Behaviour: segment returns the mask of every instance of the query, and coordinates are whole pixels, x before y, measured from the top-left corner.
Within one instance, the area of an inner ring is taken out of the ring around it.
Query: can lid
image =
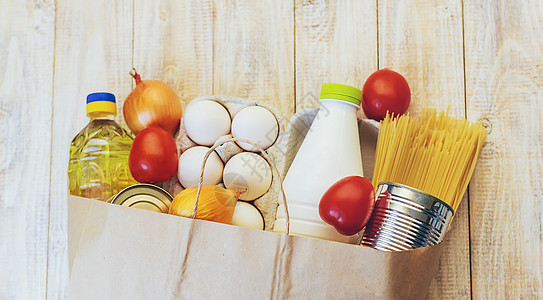
[[[104,92],[95,92],[97,93],[92,93],[88,95],[86,99],[87,107],[87,114],[95,112],[104,112],[109,113],[116,114],[116,101],[115,97],[112,93]]]
[[[335,99],[342,100],[353,103],[356,105],[360,105],[362,96],[362,91],[355,87],[343,84],[335,83],[327,83],[322,86],[320,96],[321,99]]]
[[[109,202],[123,206],[138,208],[157,212],[168,213],[173,197],[168,192],[161,188],[150,184],[136,184],[126,188],[120,192]]]

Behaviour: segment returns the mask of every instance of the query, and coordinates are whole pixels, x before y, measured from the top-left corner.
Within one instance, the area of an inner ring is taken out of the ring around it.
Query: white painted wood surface
[[[320,88],[324,83],[333,82],[348,84],[361,88],[366,78],[377,69],[377,24],[376,1],[360,1],[356,0],[348,1],[336,0],[338,1],[296,1],[295,11],[296,53],[296,108],[317,107],[319,98]]]
[[[237,96],[261,102],[276,107],[279,112],[288,118],[294,113],[294,5],[292,1],[216,0],[214,4],[214,14],[213,93],[219,95]]]
[[[213,1],[208,0],[188,1],[161,1],[147,0],[134,2],[134,33],[133,64],[141,75],[143,80],[148,79],[162,80],[168,84],[177,91],[183,101],[187,102],[200,95],[211,95],[213,91],[213,38],[214,34],[213,21]]]
[[[470,211],[472,288],[473,298],[482,299],[543,299],[543,75],[543,3],[537,0],[516,2],[504,1],[484,1],[464,0],[466,93],[468,117],[475,120],[484,119],[490,132],[470,188]]]
[[[214,94],[247,97],[276,107],[287,121],[297,108],[316,106],[320,85],[328,81],[343,82],[361,87],[369,74],[379,68],[389,67],[403,73],[412,87],[412,114],[425,107],[450,108],[451,113],[474,121],[484,119],[490,133],[472,182],[447,237],[439,275],[430,287],[429,298],[463,299],[468,298],[543,298],[543,206],[542,202],[543,138],[543,5],[536,0],[518,2],[498,1],[368,1],[343,0],[235,1],[216,0],[180,1],[129,0],[113,1],[18,1],[0,0],[0,299],[63,299],[66,295],[68,275],[66,232],[66,172],[69,142],[85,123],[85,96],[96,89],[115,92],[120,106],[134,85],[128,73],[135,66],[145,79],[159,79],[168,83],[187,101],[199,95]]]
[[[0,271],[0,299],[44,299],[46,294],[48,242],[49,206],[49,183],[51,176],[51,137],[54,34],[55,9],[53,1],[38,1],[26,3],[21,1],[2,1],[0,7]]]

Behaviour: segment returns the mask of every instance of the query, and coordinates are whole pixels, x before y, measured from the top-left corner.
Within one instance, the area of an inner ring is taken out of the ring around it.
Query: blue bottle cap
[[[87,104],[92,102],[103,101],[111,102],[116,103],[116,101],[115,97],[112,93],[104,92],[95,92],[97,93],[92,93],[88,95],[86,100]]]

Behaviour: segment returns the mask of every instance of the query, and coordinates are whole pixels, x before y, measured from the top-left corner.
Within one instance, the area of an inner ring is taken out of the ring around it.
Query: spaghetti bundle
[[[479,123],[471,123],[464,119],[455,119],[442,112],[437,114],[435,110],[425,110],[420,118],[415,118],[405,115],[397,117],[386,116],[380,125],[372,183],[376,187],[378,183],[385,181],[398,183],[410,186],[432,195],[447,203],[456,211],[473,173],[478,156],[486,137],[486,129]]]

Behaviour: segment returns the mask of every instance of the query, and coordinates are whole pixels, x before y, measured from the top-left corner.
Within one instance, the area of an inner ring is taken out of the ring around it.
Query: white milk
[[[284,188],[290,216],[290,234],[300,235],[342,242],[353,243],[357,242],[357,236],[344,236],[340,234],[331,226],[322,221],[319,215],[318,208],[321,197],[332,184],[345,177],[354,175],[363,176],[362,163],[356,113],[359,106],[346,100],[332,99],[320,99],[320,108],[284,180]],[[285,211],[284,205],[280,204],[278,208],[274,232],[284,232],[286,228]]]

